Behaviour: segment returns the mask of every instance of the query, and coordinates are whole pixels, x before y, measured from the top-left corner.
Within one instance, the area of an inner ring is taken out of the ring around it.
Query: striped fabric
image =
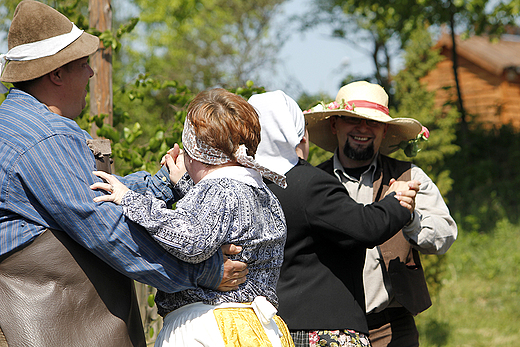
[[[90,190],[89,186],[99,179],[91,173],[95,168],[95,160],[85,140],[89,137],[74,121],[50,112],[47,107],[31,96],[13,88],[0,107],[0,256],[30,242],[47,228],[63,230],[80,244],[124,274],[131,278],[169,292],[194,288],[200,285],[216,289],[221,279],[222,256],[218,254],[200,265],[189,265],[171,256],[148,236],[146,231],[130,222],[123,216],[121,207],[111,203],[94,203],[92,198],[103,193]],[[122,182],[134,190],[143,193],[148,189],[157,197],[172,204],[175,199],[166,169],[161,169],[155,176],[140,172],[121,178]]]

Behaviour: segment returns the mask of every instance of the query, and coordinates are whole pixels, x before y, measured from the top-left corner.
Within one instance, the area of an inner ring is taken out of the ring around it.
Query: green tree
[[[273,63],[281,43],[270,29],[272,17],[283,0],[265,0],[253,2],[245,2],[237,0],[185,0],[179,1],[121,0],[133,5],[134,11],[128,11],[127,16],[139,15],[139,23],[134,31],[123,39],[122,49],[114,55],[114,113],[126,117],[126,124],[139,123],[142,135],[135,139],[135,144],[146,148],[148,140],[171,132],[163,130],[164,126],[175,132],[181,120],[178,114],[187,95],[209,87],[218,86],[226,88],[245,86],[248,80],[257,80],[259,67]],[[170,81],[168,86],[158,87],[153,81]],[[121,132],[125,125],[121,123],[115,127]],[[119,20],[124,22],[129,20],[120,15]]]
[[[271,22],[283,0],[242,1],[238,0],[187,0],[181,1],[153,0],[133,0],[139,11],[141,24],[131,44],[126,47],[128,63],[126,66],[136,73],[145,71],[153,76],[161,77],[165,79],[183,81],[190,89],[199,90],[213,86],[230,86],[243,85],[250,79],[256,80],[261,67],[270,66],[274,63],[276,54],[283,43],[271,30]]]
[[[452,157],[459,151],[459,147],[455,144],[456,136],[456,124],[458,117],[457,109],[451,109],[445,113],[434,107],[435,97],[435,92],[429,92],[420,80],[442,59],[437,51],[432,49],[432,38],[425,26],[418,28],[411,35],[406,45],[404,54],[405,66],[395,77],[395,98],[397,109],[391,111],[393,117],[412,117],[418,120],[429,129],[430,133],[428,141],[422,143],[420,150],[416,157],[412,158],[413,162],[424,170],[427,174],[436,184],[444,197],[452,190],[453,182],[450,169],[446,164],[447,159]],[[447,274],[447,261],[445,256],[431,255],[421,255],[424,265],[426,278],[431,295],[435,296],[440,291],[443,281]],[[400,150],[392,156],[406,160],[404,152]]]
[[[493,232],[500,222],[504,222],[517,224],[520,220],[520,205],[516,188],[520,183],[520,175],[518,175],[518,162],[520,158],[520,132],[509,124],[490,129],[486,129],[470,120],[469,124],[471,129],[465,141],[465,149],[447,161],[447,166],[451,167],[451,175],[454,180],[456,188],[448,195],[450,206],[458,223],[464,230],[484,233]]]
[[[311,27],[317,23],[330,23],[332,30],[332,36],[345,40],[355,48],[361,49],[356,39],[368,42],[371,47],[364,52],[373,59],[374,64],[376,81],[392,94],[392,61],[405,46],[413,32],[426,23],[439,27],[445,24],[449,26],[454,36],[456,30],[465,31],[466,35],[471,34],[481,35],[485,33],[496,35],[503,33],[507,25],[514,25],[515,21],[520,13],[520,0],[501,1],[481,0],[403,0],[399,1],[391,0],[314,0],[314,7],[307,16],[306,27]],[[463,104],[459,90],[459,110],[462,122],[465,121]],[[454,48],[454,72],[457,80],[456,44]],[[390,104],[394,103],[390,94]]]
[[[65,15],[81,29],[88,29],[88,0],[37,0],[39,1],[53,7]],[[7,37],[7,33],[16,7],[21,0],[0,0],[0,13],[2,14],[0,17],[0,31],[5,32]]]
[[[429,92],[420,80],[442,59],[437,51],[433,50],[431,36],[425,27],[419,28],[412,34],[406,46],[404,55],[405,67],[395,77],[395,91],[396,107],[392,112],[392,117],[412,117],[428,128],[430,132],[430,138],[421,144],[421,149],[417,156],[412,159],[415,164],[422,168],[437,185],[444,197],[451,190],[453,181],[450,177],[450,172],[445,163],[447,157],[453,156],[460,148],[454,144],[456,137],[456,126],[458,114],[456,109],[451,109],[445,113],[439,109],[435,108],[435,92]],[[406,158],[403,151],[397,151],[395,156],[401,159]]]
[[[312,9],[303,20],[304,29],[309,29],[320,23],[326,23],[331,26],[332,36],[345,41],[349,46],[366,54],[372,61],[374,65],[374,75],[360,74],[346,78],[350,80],[354,79],[361,80],[372,80],[385,88],[389,93],[391,106],[393,104],[392,83],[392,73],[395,69],[392,65],[395,61],[391,58],[398,55],[403,46],[419,23],[423,22],[423,16],[417,4],[410,4],[414,1],[393,1],[387,5],[385,1],[329,0],[314,0]]]

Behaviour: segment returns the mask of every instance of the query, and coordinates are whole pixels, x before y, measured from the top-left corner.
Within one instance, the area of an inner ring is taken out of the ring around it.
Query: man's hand
[[[242,251],[242,247],[231,244],[228,244],[221,247],[224,259],[224,274],[221,283],[217,289],[220,291],[228,291],[238,289],[238,286],[246,281],[246,276],[248,272],[247,264],[237,261],[233,261],[229,259],[226,255],[234,255],[239,253]]]
[[[397,181],[391,178],[389,190],[384,194],[386,195],[392,192],[396,192],[395,198],[399,200],[401,205],[409,210],[413,214],[415,207],[415,198],[419,190],[420,182],[415,180],[407,181]]]

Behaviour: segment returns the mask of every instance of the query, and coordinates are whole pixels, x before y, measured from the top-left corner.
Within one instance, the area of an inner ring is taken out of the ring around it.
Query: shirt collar
[[[343,181],[342,177],[351,181],[356,181],[358,180],[348,175],[345,171],[339,159],[338,148],[336,148],[333,158],[333,172],[339,179]],[[379,153],[375,155],[367,170],[363,174],[362,176],[368,173],[372,176],[372,181],[374,181],[374,176],[377,170]]]
[[[248,185],[260,188],[265,185],[259,172],[253,169],[240,166],[226,166],[217,169],[206,175],[202,180],[209,179],[230,178],[241,182]]]

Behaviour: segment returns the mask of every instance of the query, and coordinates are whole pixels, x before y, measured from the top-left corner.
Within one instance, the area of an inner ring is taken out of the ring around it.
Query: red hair
[[[198,139],[209,145],[222,151],[233,160],[236,160],[234,154],[240,144],[247,146],[247,154],[254,157],[260,140],[260,124],[257,112],[245,99],[222,88],[217,88],[201,92],[192,100],[188,108],[188,112],[187,117],[193,125],[194,131]]]

